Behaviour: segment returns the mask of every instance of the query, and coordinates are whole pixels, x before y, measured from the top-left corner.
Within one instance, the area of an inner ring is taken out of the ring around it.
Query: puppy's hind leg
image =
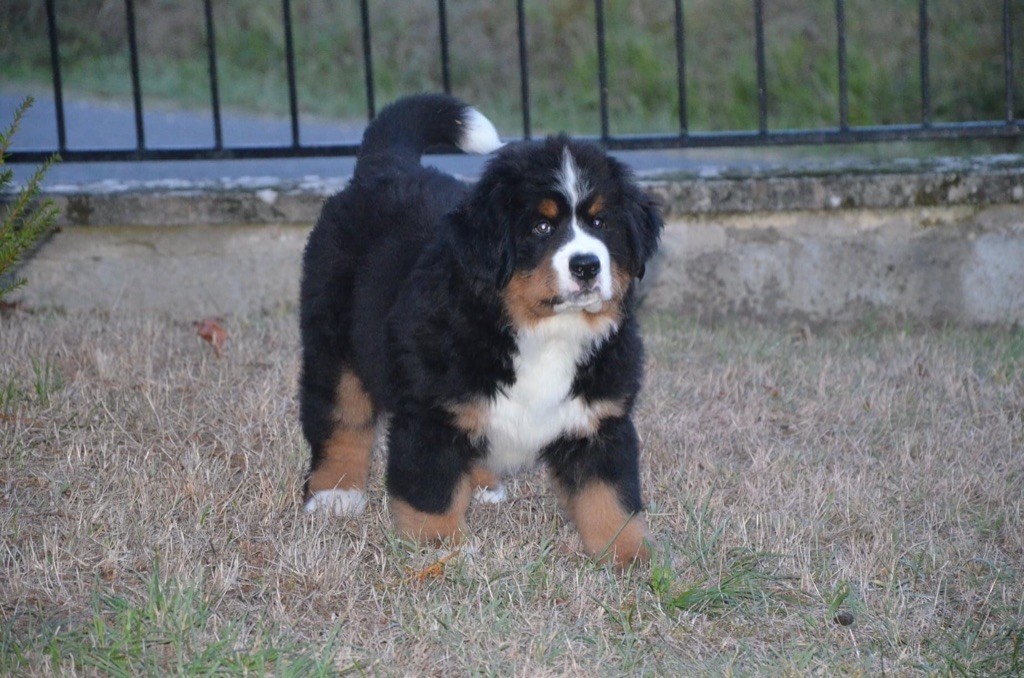
[[[306,483],[304,509],[308,512],[325,511],[338,515],[357,515],[365,509],[365,491],[375,431],[374,408],[358,377],[351,371],[343,369],[330,399],[333,405],[321,426],[317,440],[310,439],[312,451],[311,467]]]
[[[470,474],[473,491],[473,498],[482,503],[494,504],[503,502],[508,498],[505,485],[500,478],[478,461],[472,465]]]

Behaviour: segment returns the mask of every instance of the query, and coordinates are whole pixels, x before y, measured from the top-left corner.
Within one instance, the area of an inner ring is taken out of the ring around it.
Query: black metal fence
[[[612,150],[816,144],[929,140],[987,139],[1020,139],[1024,134],[1024,119],[1016,116],[1014,54],[1014,0],[1002,0],[1002,48],[1005,89],[1005,115],[1002,119],[936,123],[933,119],[930,65],[929,0],[918,0],[918,30],[920,98],[920,119],[911,124],[860,126],[850,125],[846,35],[845,0],[835,0],[835,20],[838,39],[835,67],[838,75],[836,126],[809,129],[772,129],[769,125],[765,46],[764,0],[753,0],[758,127],[754,130],[699,132],[690,130],[687,112],[687,76],[684,0],[674,0],[675,57],[666,59],[665,67],[677,70],[678,131],[666,134],[612,135],[609,122],[609,85],[605,27],[606,15],[604,0],[594,0],[597,52],[600,125],[599,141]],[[228,146],[223,140],[214,15],[211,0],[203,0],[213,146],[178,148],[155,148],[147,146],[133,0],[124,0],[135,130],[135,148],[83,149],[68,148],[58,32],[59,17],[54,0],[45,0],[58,147],[50,150],[14,151],[8,158],[9,162],[38,162],[56,151],[67,161],[192,160],[335,156],[355,155],[358,143],[312,145],[300,143],[300,120],[296,85],[291,0],[281,0],[290,120],[290,143],[272,146]],[[532,136],[530,70],[524,0],[516,0],[519,84],[523,138]],[[359,0],[367,114],[371,119],[377,110],[371,42],[372,24],[367,0]],[[442,87],[447,92],[452,92],[447,0],[437,0]]]

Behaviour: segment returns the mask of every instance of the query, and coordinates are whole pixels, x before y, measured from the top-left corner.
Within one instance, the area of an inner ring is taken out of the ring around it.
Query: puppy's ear
[[[513,273],[515,264],[515,249],[510,188],[494,175],[483,178],[451,216],[452,228],[452,238],[456,257],[463,269],[473,277],[501,289],[507,285]]]
[[[609,167],[613,178],[621,189],[621,197],[628,223],[628,238],[631,251],[631,271],[636,278],[644,277],[646,263],[656,251],[663,227],[663,223],[660,211],[660,205],[640,188],[630,168],[614,158],[608,157]]]
[[[632,256],[633,272],[636,277],[642,279],[644,275],[646,263],[656,251],[663,227],[663,222],[660,212],[660,207],[656,201],[645,193],[635,183],[629,182],[625,197],[629,219],[629,228],[628,233]]]

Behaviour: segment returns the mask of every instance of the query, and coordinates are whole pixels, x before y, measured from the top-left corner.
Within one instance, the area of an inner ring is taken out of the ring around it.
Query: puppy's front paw
[[[338,516],[356,516],[361,514],[365,509],[367,501],[363,492],[356,489],[333,489],[316,491],[304,504],[305,513],[326,512]]]

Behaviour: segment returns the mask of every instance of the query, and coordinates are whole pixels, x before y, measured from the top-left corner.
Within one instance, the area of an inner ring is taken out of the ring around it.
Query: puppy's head
[[[655,251],[663,224],[654,202],[639,189],[630,171],[595,145],[559,136],[540,141],[509,145],[500,151],[453,219],[455,243],[462,266],[478,279],[501,290],[509,316],[518,326],[528,326],[554,315],[575,313],[593,316],[618,315],[633,279],[643,276],[645,264]]]

